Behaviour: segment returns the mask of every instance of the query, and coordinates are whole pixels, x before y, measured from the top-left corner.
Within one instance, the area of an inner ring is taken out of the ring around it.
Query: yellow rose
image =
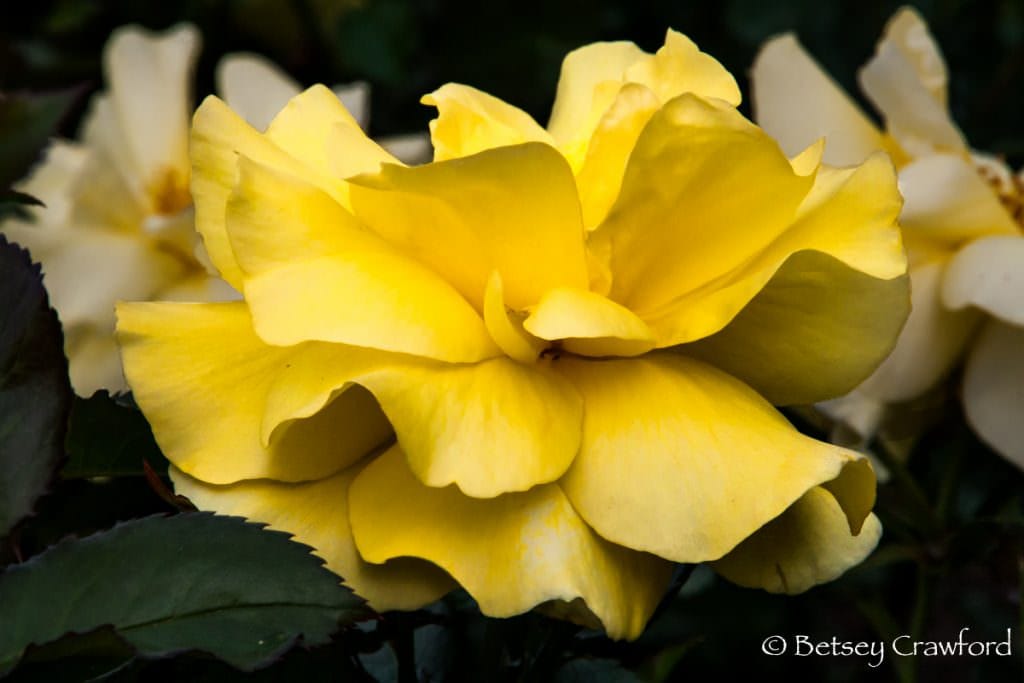
[[[199,52],[200,36],[194,26],[183,24],[158,34],[133,25],[116,29],[104,48],[103,65],[108,88],[92,100],[80,141],[55,140],[20,189],[42,200],[47,207],[33,210],[33,222],[12,220],[0,225],[0,231],[27,248],[42,265],[49,295],[62,320],[72,384],[78,394],[89,395],[101,388],[117,391],[126,389],[114,335],[114,303],[124,299],[188,300],[230,300],[239,295],[209,270],[195,229],[189,185],[190,165],[188,150],[192,71]],[[232,54],[218,63],[218,90],[251,124],[264,129],[271,115],[301,91],[298,85],[271,63],[255,54]],[[429,147],[425,136],[416,135],[381,141],[403,159],[426,158]],[[334,89],[365,126],[367,117],[367,84],[359,83]]]
[[[431,127],[437,160],[406,168],[370,140],[328,90],[315,86],[291,101],[261,135],[214,97],[195,113],[192,146],[197,225],[218,271],[244,295],[244,301],[224,304],[122,303],[118,327],[127,377],[169,460],[176,489],[204,508],[264,521],[305,541],[377,609],[417,608],[461,584],[488,615],[509,616],[545,603],[565,604],[618,639],[638,636],[666,588],[673,562],[706,562],[738,584],[794,593],[836,577],[871,551],[881,532],[873,508],[875,475],[860,455],[801,435],[770,405],[836,396],[862,380],[889,350],[908,310],[905,262],[895,219],[901,205],[891,164],[883,154],[844,170],[820,165],[821,144],[789,161],[773,140],[737,112],[737,84],[721,66],[682,35],[669,31],[665,46],[652,56],[627,43],[590,44],[565,58],[551,124],[545,129],[514,107],[466,86],[446,85],[425,99],[441,111]]]
[[[1021,229],[1022,183],[999,160],[972,152],[948,113],[946,64],[920,16],[913,9],[902,9],[890,21],[872,59],[860,72],[860,86],[884,117],[885,131],[879,130],[802,49],[791,34],[777,38],[764,46],[752,70],[755,117],[790,152],[824,135],[827,143],[824,160],[836,164],[855,164],[881,148],[890,152],[899,170],[899,184],[906,201],[900,218],[907,246],[914,307],[893,354],[854,393],[825,405],[824,409],[866,438],[875,431],[889,403],[914,399],[937,385],[960,361],[965,361],[962,395],[967,418],[979,435],[1000,453],[1024,469],[1024,234]]]

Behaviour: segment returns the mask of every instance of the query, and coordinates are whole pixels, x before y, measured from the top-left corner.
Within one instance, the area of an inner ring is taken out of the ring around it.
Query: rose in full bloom
[[[195,230],[189,184],[189,121],[192,110],[191,77],[201,42],[196,28],[182,24],[163,33],[153,33],[132,25],[115,30],[104,49],[103,64],[108,90],[94,97],[84,123],[81,142],[54,140],[42,161],[19,189],[44,201],[46,208],[32,209],[32,221],[7,221],[0,228],[4,235],[30,249],[34,259],[42,263],[49,295],[62,320],[72,383],[78,394],[88,395],[97,389],[126,389],[114,334],[114,304],[119,299],[218,300],[235,298],[239,295],[211,271]],[[265,127],[267,110],[276,112],[301,88],[261,56],[228,55],[218,66],[218,85],[225,98],[254,125]],[[335,91],[366,125],[367,85],[355,84]],[[390,142],[403,159],[423,157],[428,146],[424,136],[408,136]]]
[[[962,399],[968,420],[983,441],[1024,469],[1024,233],[1021,226],[1024,183],[997,159],[971,151],[947,108],[947,73],[943,58],[918,13],[904,8],[891,19],[873,57],[859,74],[862,90],[882,114],[886,128],[878,129],[801,48],[792,35],[776,38],[763,48],[752,71],[755,117],[789,152],[824,135],[826,163],[855,164],[882,148],[890,153],[899,170],[898,180],[906,201],[900,218],[906,241],[913,295],[913,311],[891,357],[856,391],[824,408],[868,438],[881,421],[887,404],[911,400],[938,385],[960,362],[964,364]]]
[[[436,161],[408,168],[370,140],[330,91],[314,86],[289,102],[261,135],[217,98],[207,98],[194,117],[192,183],[198,230],[219,273],[245,295],[243,301],[215,304],[125,303],[117,311],[127,379],[172,467],[175,487],[202,508],[244,516],[293,533],[378,609],[415,609],[462,585],[488,615],[509,616],[540,605],[605,628],[613,638],[637,637],[666,589],[674,562],[705,562],[737,584],[792,594],[836,577],[871,551],[879,538],[873,470],[861,455],[799,434],[771,405],[836,396],[858,384],[890,350],[910,304],[896,219],[900,206],[892,165],[883,154],[843,170],[820,164],[820,143],[789,160],[770,137],[738,113],[739,91],[732,76],[685,37],[672,31],[654,56],[626,42],[592,44],[566,56],[550,123],[545,129],[519,109],[468,86],[448,84],[423,99],[440,111],[431,128]]]

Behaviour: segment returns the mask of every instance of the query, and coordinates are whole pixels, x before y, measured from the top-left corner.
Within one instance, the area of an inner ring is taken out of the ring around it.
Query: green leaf
[[[90,399],[75,397],[71,413],[67,442],[68,460],[59,474],[65,478],[108,476],[140,476],[144,474],[143,461],[147,461],[159,474],[167,471],[167,462],[154,440],[150,426],[140,411],[132,406],[124,397],[111,397],[106,390],[95,393]]]
[[[29,561],[9,567],[0,577],[0,596],[4,626],[0,631],[0,676],[15,665],[28,645],[49,643],[69,633],[84,633],[111,624],[116,634],[148,658],[199,649],[246,671],[271,663],[298,642],[310,647],[325,643],[339,627],[369,614],[364,602],[341,583],[306,546],[290,541],[288,535],[234,518],[199,512],[166,517],[154,516],[122,523],[107,531],[83,538],[64,540]]]
[[[10,243],[0,234],[0,537],[5,536],[17,522],[31,513],[37,499],[44,493],[62,455],[71,395],[61,329],[56,313],[49,306],[38,265],[32,264],[27,252]]]
[[[81,93],[80,87],[68,90],[32,94],[22,93],[0,94],[0,189],[5,189],[24,176],[34,163],[63,118]]]

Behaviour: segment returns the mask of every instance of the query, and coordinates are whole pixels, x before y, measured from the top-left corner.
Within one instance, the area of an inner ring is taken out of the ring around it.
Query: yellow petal
[[[348,178],[362,173],[377,172],[383,163],[402,163],[386,149],[371,139],[360,129],[346,122],[336,124],[326,131],[325,145],[327,166],[335,177]],[[352,208],[347,197],[348,186],[345,185],[346,194],[341,201],[346,208]],[[301,119],[295,125],[302,125]]]
[[[376,171],[382,162],[397,163],[395,159],[366,137],[355,118],[350,114],[336,94],[322,85],[314,85],[299,95],[291,99],[272,121],[267,129],[266,136],[268,140],[317,171],[327,176],[336,173],[328,138],[334,129],[340,127],[351,131],[356,139],[366,141],[363,145],[346,149],[345,153],[351,160],[352,169],[348,175]]]
[[[449,285],[428,270],[397,254],[384,251],[348,253],[330,257],[308,259],[280,267],[246,280],[245,294],[251,308],[256,333],[269,344],[286,346],[312,340],[342,343],[417,355],[452,362],[473,362],[498,355],[500,351],[491,339],[481,318]]]
[[[325,560],[327,568],[339,575],[352,589],[378,611],[393,609],[417,609],[438,599],[456,586],[451,578],[436,566],[415,558],[397,558],[384,564],[370,564],[362,560],[355,546],[349,521],[348,504],[349,486],[362,467],[357,465],[327,478],[308,483],[290,484],[266,480],[241,482],[224,486],[213,485],[192,478],[172,466],[169,471],[176,493],[187,496],[199,509],[215,511],[219,514],[240,516],[293,535],[296,541],[313,547],[316,554]]]
[[[231,249],[225,226],[225,209],[230,194],[237,180],[237,161],[240,154],[285,173],[308,180],[341,202],[347,194],[342,181],[316,171],[288,154],[261,135],[218,99],[211,96],[206,98],[194,116],[190,151],[193,165],[191,190],[195,204],[196,228],[201,235],[211,261],[223,278],[238,290],[242,289],[242,274]]]
[[[857,339],[869,342],[866,355],[839,370],[863,377],[882,357],[873,355],[888,349],[905,316],[906,283],[871,283],[871,279],[893,280],[906,272],[906,261],[896,220],[901,204],[890,160],[880,152],[858,167],[839,169],[822,166],[812,178],[814,185],[799,207],[793,223],[764,248],[731,273],[673,301],[657,312],[643,316],[658,336],[659,347],[701,339],[724,328],[768,283],[794,254],[810,250],[822,253],[799,263],[811,265],[809,271],[793,279],[799,264],[792,264],[776,284],[800,288],[767,296],[782,306],[768,315],[779,313],[791,324],[790,312],[803,318],[800,329],[817,337],[804,342],[782,323],[777,327],[763,315],[756,324],[770,327],[750,330],[756,336],[767,333],[756,345],[794,344],[806,348],[825,339],[825,353],[833,353],[827,335],[844,334],[844,330],[863,325],[835,305],[836,297],[823,273],[850,270],[844,277],[848,285],[836,291],[855,299],[865,294],[858,287],[873,289],[872,295],[894,304],[877,321],[877,327],[849,332]],[[863,310],[864,303],[852,305],[857,310]],[[831,358],[840,358],[838,346]],[[810,297],[806,302],[797,298],[805,295]],[[785,302],[773,298],[781,294]]]
[[[654,347],[654,337],[647,325],[631,311],[596,293],[585,290],[565,288],[556,288],[546,292],[523,325],[526,330],[537,337],[547,340],[561,340],[566,350],[586,356],[631,356],[643,354]]]
[[[495,97],[466,85],[449,83],[421,99],[421,103],[438,108],[438,117],[430,122],[431,139],[434,149],[434,160],[438,161],[468,156],[492,148],[537,141],[552,144],[551,136],[527,113]]]
[[[304,259],[324,257],[353,250],[385,250],[389,247],[381,239],[358,223],[341,205],[315,185],[298,177],[240,154],[238,158],[237,181],[228,198],[225,220],[229,241],[236,260],[245,275],[251,277]]]
[[[300,85],[278,67],[263,56],[253,53],[232,53],[224,56],[217,65],[215,75],[217,90],[229,106],[258,131],[265,131],[274,117],[290,100],[301,92]]]
[[[915,161],[901,169],[899,176],[900,189],[906,199],[901,219],[909,249],[913,252],[919,243],[932,244],[947,248],[954,247],[966,240],[993,234],[1019,235],[1019,229],[993,190],[966,160],[952,155],[931,155]]]
[[[552,148],[539,142],[484,151],[474,156],[408,168],[386,165],[379,175],[354,177],[351,194],[356,216],[392,244],[421,261],[451,283],[480,312],[488,279],[494,270],[501,272],[507,304],[521,310],[537,302],[546,290],[560,286],[586,288],[588,280],[581,216],[574,180],[564,159]]]
[[[474,362],[499,353],[477,312],[449,284],[421,264],[391,248],[384,240],[362,227],[333,198],[307,183],[241,156],[239,163],[239,180],[227,206],[227,229],[235,257],[245,273],[245,292],[257,334],[269,344],[285,346],[311,340],[337,342],[425,356],[453,362]]]
[[[801,201],[810,189],[813,178],[796,175],[775,142],[730,107],[716,105],[692,95],[683,95],[663,107],[645,127],[629,160],[619,197],[605,222],[591,234],[591,241],[608,243],[611,255],[612,284],[610,297],[647,319],[662,307],[735,269],[760,252],[789,226]]]
[[[672,565],[657,558],[616,546],[600,538],[581,520],[557,485],[547,485],[485,501],[466,497],[453,488],[438,489],[421,485],[408,469],[397,447],[374,461],[357,476],[350,489],[351,524],[358,551],[369,562],[382,562],[398,557],[420,557],[441,566],[471,594],[485,614],[497,617],[514,616],[546,601],[582,599],[603,624],[611,638],[636,638],[641,632],[667,586]]]
[[[366,417],[366,409],[373,403],[374,415],[381,415],[375,401],[365,390],[354,383],[357,378],[380,369],[402,364],[402,356],[372,349],[334,344],[305,344],[292,353],[267,386],[265,394],[265,406],[259,428],[261,445],[273,444],[278,434],[293,425],[301,427],[304,419],[327,412],[337,413],[339,422],[336,428],[329,428],[326,433],[335,438],[342,437],[349,441],[361,437],[348,431],[360,432],[358,420],[367,419],[367,426],[372,427],[379,420]],[[341,414],[349,407],[356,413],[350,417]],[[325,415],[312,423],[325,422],[330,418]],[[389,427],[380,433],[391,436]]]
[[[495,270],[489,279],[484,301],[484,320],[492,338],[505,354],[523,363],[534,363],[547,345],[544,340],[538,339],[523,329],[524,315],[512,311],[505,306],[502,281],[499,273]]]
[[[608,128],[603,119],[610,115],[612,122],[621,122],[627,127],[626,140],[605,141],[612,148],[597,151],[599,158],[611,156],[612,165],[625,164],[625,157],[619,159],[624,143],[630,148],[650,114],[648,102],[615,103],[623,90],[630,90],[629,100],[634,100],[637,92],[650,93],[656,106],[684,93],[691,93],[739,105],[740,94],[734,79],[715,59],[700,51],[694,43],[680,33],[668,30],[664,44],[655,55],[647,54],[629,42],[597,43],[575,50],[565,58],[549,128],[575,171],[583,166],[600,127]],[[588,226],[595,226],[615,198],[615,189],[600,191],[611,196],[599,198],[599,206],[588,212]],[[622,168],[616,168],[609,182],[616,186],[622,174]],[[589,182],[598,178],[601,173],[591,168]],[[619,109],[616,113],[609,110],[613,105]],[[642,111],[635,111],[637,103]]]
[[[525,490],[534,485],[555,480],[566,470],[578,450],[583,407],[579,396],[567,380],[543,365],[525,365],[504,357],[475,364],[446,364],[338,345],[319,345],[290,358],[267,393],[262,435],[267,438],[289,420],[323,413],[323,406],[337,395],[346,396],[356,384],[370,391],[391,423],[416,475],[427,485],[440,487],[455,483],[466,494],[477,497],[493,497],[507,491]]]
[[[630,41],[593,43],[569,52],[563,60],[548,129],[561,148],[571,148],[583,146],[583,152],[592,132],[618,92],[628,67],[648,55]],[[612,87],[600,87],[607,84]]]
[[[800,249],[812,249],[831,255],[849,266],[874,277],[888,279],[903,275],[906,271],[906,260],[897,219],[903,203],[897,185],[893,164],[887,154],[876,152],[855,168],[819,167],[814,178],[814,184],[799,208],[794,223],[772,246],[772,250],[795,252]]]
[[[1024,325],[1024,261],[1024,235],[987,237],[972,242],[956,253],[949,263],[943,278],[942,289],[942,301],[945,306],[956,309],[971,305],[980,308],[1006,322],[1015,325]]]
[[[1024,469],[1024,328],[1009,325],[993,320],[986,325],[971,350],[965,368],[963,387],[963,402],[967,418],[972,427],[985,442],[1019,468]]]
[[[911,291],[911,312],[892,352],[861,387],[864,393],[873,398],[888,402],[901,402],[915,398],[934,386],[947,374],[958,360],[977,327],[980,317],[979,312],[973,309],[950,311],[942,305],[940,291],[946,262],[939,261],[913,267],[910,271]]]
[[[890,21],[872,59],[860,70],[859,79],[863,91],[884,117],[888,131],[910,156],[921,156],[938,152],[965,154],[967,150],[963,136],[950,117],[945,100],[945,69],[942,58],[923,21],[916,12],[908,8],[900,11]]]
[[[751,70],[754,118],[765,131],[777,140],[786,154],[795,155],[817,139],[825,138],[824,162],[837,166],[851,165],[861,162],[874,152],[883,148],[882,134],[856,104],[804,49],[791,33],[769,40],[761,49]]]
[[[699,562],[720,558],[814,487],[842,476],[851,478],[851,484],[840,487],[852,528],[857,528],[874,501],[874,477],[860,455],[803,436],[757,394],[737,380],[699,361],[668,354],[653,354],[637,359],[607,361],[559,360],[559,367],[582,393],[586,407],[581,451],[560,483],[577,511],[601,536],[619,544],[681,562]]]
[[[626,72],[626,81],[639,83],[648,87],[664,102],[685,93],[692,93],[707,98],[722,100],[736,107],[741,103],[741,94],[734,78],[716,59],[703,52],[686,36],[669,28],[663,46],[652,56],[645,56],[630,66]]]
[[[468,496],[486,498],[556,480],[569,466],[579,447],[584,404],[570,383],[543,365],[528,366],[507,358],[497,358],[473,365],[411,364],[404,367],[397,365],[355,379],[373,393],[395,430],[412,469],[427,486],[442,487],[454,483]]]
[[[124,148],[132,163],[130,168],[120,168],[126,179],[139,179],[144,187],[169,173],[177,177],[176,184],[187,187],[189,169],[188,124],[192,105],[190,81],[199,50],[200,36],[194,26],[181,24],[163,34],[152,33],[136,26],[121,27],[112,34],[103,54],[104,70],[108,78],[110,95],[121,137],[116,143]]]
[[[577,178],[585,225],[589,230],[597,227],[606,216],[618,195],[629,157],[643,128],[661,104],[650,89],[638,84],[626,84],[596,125]]]
[[[268,391],[284,369],[310,348],[283,349],[266,346],[255,334],[244,303],[200,304],[153,303],[120,304],[118,308],[118,334],[126,374],[135,398],[152,426],[155,438],[168,459],[184,472],[210,483],[225,484],[243,479],[266,478],[288,481],[316,479],[333,474],[390,438],[390,427],[372,398],[366,392],[341,395],[340,399],[308,420],[297,421],[278,432],[266,447],[260,439]]]
[[[862,382],[891,352],[910,310],[909,280],[905,277],[884,280],[865,275],[820,252],[805,251],[792,256],[748,305],[721,331],[697,342],[677,347],[680,352],[695,356],[743,380],[774,405],[808,404],[845,394]]]
[[[820,138],[809,145],[802,151],[789,159],[795,173],[803,176],[815,174],[821,169],[825,147],[825,138]],[[815,189],[812,186],[812,195]],[[806,198],[804,204],[808,201]]]
[[[832,495],[820,486],[810,490],[780,516],[755,533],[726,556],[712,564],[715,571],[731,581],[745,587],[761,588],[773,593],[798,594],[816,585],[838,578],[847,570],[863,561],[875,548],[881,535],[881,526],[875,515],[869,515],[858,535],[851,534],[840,506]]]

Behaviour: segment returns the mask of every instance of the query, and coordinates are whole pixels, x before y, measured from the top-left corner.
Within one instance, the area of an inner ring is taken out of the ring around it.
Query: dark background
[[[903,465],[893,461],[894,480],[880,487],[877,511],[887,529],[882,545],[871,559],[836,582],[792,599],[736,588],[699,569],[636,644],[615,644],[594,633],[565,632],[534,615],[504,622],[448,620],[452,636],[417,655],[450,662],[434,679],[485,680],[475,675],[489,665],[476,634],[481,628],[504,644],[510,667],[496,679],[514,680],[514,652],[529,649],[530,634],[544,628],[563,638],[560,657],[609,658],[651,680],[728,680],[748,673],[771,681],[784,675],[813,680],[986,681],[1023,680],[1020,594],[1024,564],[1024,477],[975,439],[962,422],[954,378],[936,397],[942,417]],[[434,111],[417,103],[422,95],[451,80],[470,84],[523,108],[544,124],[553,99],[561,58],[570,49],[598,40],[630,39],[652,52],[661,45],[668,26],[684,32],[731,71],[748,94],[747,70],[764,39],[794,29],[806,47],[858,101],[855,72],[869,57],[888,17],[903,3],[736,0],[703,3],[594,0],[538,3],[458,1],[193,0],[177,3],[23,1],[0,22],[0,91],[59,89],[84,84],[86,94],[101,88],[100,52],[112,29],[131,22],[159,30],[185,20],[200,27],[204,43],[196,76],[196,101],[213,90],[213,67],[224,53],[243,50],[266,54],[305,85],[367,79],[372,85],[371,134],[380,135],[424,130]],[[950,69],[952,113],[974,147],[1024,162],[1024,3],[1012,0],[915,2],[941,46]],[[954,640],[963,626],[977,639],[1002,639],[1012,627],[1015,653],[1010,658],[895,658],[891,650],[878,670],[859,657],[768,657],[761,654],[761,641],[769,635],[809,635],[813,640],[886,641],[905,633],[924,640]],[[41,522],[59,518],[71,494],[80,495],[96,513],[96,527],[160,508],[146,488],[126,483],[123,497],[92,500],[88,483],[82,483],[42,512]],[[146,664],[138,680],[203,678],[193,661]],[[61,125],[62,134],[73,136],[88,99],[83,95]],[[209,680],[225,680],[229,673],[206,662],[199,667]],[[276,667],[263,673],[264,680],[290,680],[292,668],[274,678]],[[327,668],[315,668],[310,680],[333,680]],[[607,669],[602,680],[628,680]],[[299,652],[282,664],[306,661]]]
[[[183,2],[140,3],[127,0],[99,2],[60,0],[19,3],[17,17],[8,14],[0,28],[0,89],[58,87],[85,81],[96,87],[100,82],[99,50],[115,26],[133,22],[159,30],[182,20],[197,23],[205,40],[197,75],[197,99],[213,90],[213,67],[224,53],[248,49],[266,54],[305,84],[366,79],[373,85],[372,134],[385,134],[421,129],[432,115],[418,97],[449,81],[468,83],[521,107],[544,123],[550,108],[562,56],[571,49],[592,41],[628,39],[651,51],[661,45],[668,26],[684,32],[733,73],[747,93],[746,73],[760,44],[770,36],[791,29],[842,85],[863,103],[855,84],[855,72],[869,57],[887,19],[904,3],[871,1],[768,0],[719,0],[715,2],[660,2],[609,0],[568,0],[561,2],[511,2],[504,0],[190,0]],[[975,147],[1024,159],[1024,137],[1020,124],[1024,103],[1024,4],[1020,0],[935,0],[915,3],[941,45],[951,72],[952,113]]]

